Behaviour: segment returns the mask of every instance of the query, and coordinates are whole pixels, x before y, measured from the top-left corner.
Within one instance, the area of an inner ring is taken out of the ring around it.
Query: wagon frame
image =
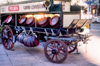
[[[10,50],[13,48],[15,42],[18,40],[21,41],[23,43],[21,40],[19,40],[19,37],[18,36],[22,34],[21,33],[24,33],[25,35],[27,34],[29,36],[35,36],[37,38],[40,36],[42,36],[42,41],[45,41],[43,42],[47,41],[44,47],[44,51],[45,55],[51,62],[58,63],[64,62],[68,56],[68,53],[71,53],[77,49],[77,46],[79,41],[83,41],[84,44],[88,41],[90,36],[88,34],[82,35],[84,34],[78,34],[84,31],[85,30],[81,27],[85,26],[86,27],[90,22],[90,20],[88,19],[74,19],[70,25],[68,27],[64,28],[63,27],[63,15],[62,4],[51,4],[51,6],[54,5],[52,6],[56,5],[60,7],[60,10],[58,11],[50,11],[49,9],[49,12],[37,12],[21,13],[23,14],[19,13],[17,13],[13,14],[15,13],[7,14],[1,14],[1,18],[4,19],[2,18],[8,15],[14,15],[15,21],[14,19],[14,24],[10,25],[11,24],[4,24],[2,19],[1,22],[2,20],[2,28],[3,26],[1,33],[1,37],[2,43],[5,48],[5,49]],[[35,23],[35,27],[23,26],[18,25],[18,15],[29,14],[41,14],[39,13],[50,14],[58,14],[60,15],[59,22],[60,26],[59,24],[59,28],[55,29],[57,28],[47,28],[37,27],[36,25],[36,21]],[[23,34],[22,35],[24,36]]]

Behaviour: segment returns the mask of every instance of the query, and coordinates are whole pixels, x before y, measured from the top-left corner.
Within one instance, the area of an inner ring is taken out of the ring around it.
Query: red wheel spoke
[[[58,53],[59,58],[62,59],[62,58]]]
[[[54,48],[53,44],[51,42],[51,46]]]
[[[58,62],[58,58],[56,53],[56,59]]]
[[[71,50],[71,47],[68,48]]]
[[[50,49],[54,49],[52,47],[48,46]]]
[[[6,44],[5,42],[5,46],[8,46],[7,42]]]
[[[60,53],[58,54],[65,55],[65,53],[58,52]]]
[[[74,48],[76,46],[72,45],[71,47]]]
[[[52,59],[53,60],[55,55],[56,54],[53,54]]]
[[[52,52],[52,50],[47,50],[47,52]]]
[[[59,42],[57,45],[57,50],[58,48],[58,46]]]
[[[52,53],[48,55],[49,56],[53,55],[52,54]]]
[[[65,52],[65,50],[63,49],[61,49],[59,50]]]
[[[69,53],[70,53],[76,50],[77,46],[77,43],[73,44],[68,45],[69,51],[68,49]]]
[[[63,46],[60,46],[58,49],[60,50]]]
[[[54,42],[54,47],[56,47],[55,40]]]

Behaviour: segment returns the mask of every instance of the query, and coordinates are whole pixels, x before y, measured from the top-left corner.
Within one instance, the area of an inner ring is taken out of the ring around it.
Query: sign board
[[[39,12],[48,11],[50,10],[46,10],[46,9],[43,5],[45,1],[40,1],[42,2],[35,2],[22,4],[13,5],[5,6],[1,6],[1,10],[0,10],[2,15],[2,13],[21,13],[25,12],[23,13],[28,12]],[[70,10],[70,2],[62,2],[63,8],[63,11],[69,12]],[[54,4],[60,4],[61,2],[62,1],[54,1]]]
[[[91,6],[91,8],[97,8],[97,6]]]
[[[46,9],[43,5],[44,1],[42,2],[36,2],[23,4],[12,5],[8,6],[1,6],[1,13],[13,13],[26,12],[34,12],[45,11],[49,11],[47,10]]]
[[[54,1],[54,4],[61,4],[61,2],[62,2],[62,7],[64,12],[70,12],[70,2],[66,2],[62,1]]]

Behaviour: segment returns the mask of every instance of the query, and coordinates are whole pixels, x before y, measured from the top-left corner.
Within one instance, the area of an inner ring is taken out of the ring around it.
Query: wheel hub
[[[57,54],[58,52],[58,50],[57,49],[53,49],[52,52],[52,54]]]

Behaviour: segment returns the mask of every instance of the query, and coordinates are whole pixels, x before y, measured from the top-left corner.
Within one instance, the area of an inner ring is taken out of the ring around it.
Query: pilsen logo
[[[19,6],[17,5],[13,6],[9,6],[8,8],[8,11],[19,11]]]

